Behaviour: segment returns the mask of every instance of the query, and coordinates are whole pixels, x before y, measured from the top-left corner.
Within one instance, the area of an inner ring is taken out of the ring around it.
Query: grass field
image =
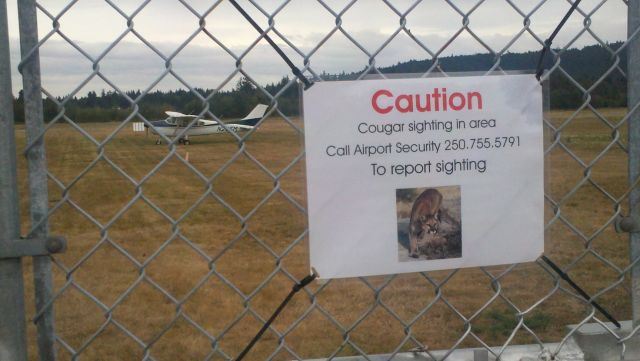
[[[155,360],[204,360],[214,348],[234,358],[261,327],[255,316],[266,319],[291,289],[292,281],[279,268],[301,279],[308,271],[307,240],[304,236],[307,216],[287,200],[287,196],[305,205],[304,161],[298,161],[285,174],[280,173],[303,152],[299,135],[281,119],[271,118],[246,142],[246,151],[278,178],[274,179],[242,153],[210,184],[215,195],[200,199],[209,185],[173,155],[153,176],[146,176],[167,154],[167,147],[154,145],[154,138],[132,133],[129,125],[101,150],[68,125],[56,125],[45,135],[49,170],[62,184],[73,184],[65,195],[54,181],[49,182],[50,207],[60,206],[50,215],[50,233],[65,235],[69,241],[67,253],[56,257],[55,288],[66,287],[55,302],[57,336],[87,360],[141,360],[148,350]],[[392,352],[406,339],[405,327],[413,322],[410,335],[432,349],[451,348],[465,333],[465,323],[456,313],[472,318],[472,331],[489,345],[503,345],[516,323],[514,312],[502,298],[496,298],[481,314],[474,313],[494,296],[490,277],[481,269],[464,269],[452,274],[448,271],[428,273],[436,284],[450,277],[440,291],[454,310],[440,299],[425,314],[420,313],[435,297],[437,288],[420,274],[367,278],[371,287],[356,278],[309,285],[313,298],[301,292],[272,326],[283,336],[285,345],[301,359],[329,356],[343,345],[348,330],[350,342],[370,354]],[[558,146],[548,156],[547,193],[557,200],[578,185],[578,190],[560,204],[561,215],[585,236],[580,236],[560,219],[547,229],[545,254],[564,267],[581,257],[568,273],[590,293],[598,292],[620,278],[617,272],[586,251],[588,247],[621,269],[628,264],[627,236],[616,234],[610,225],[589,242],[585,241],[614,215],[616,205],[591,183],[580,184],[586,170]],[[581,321],[591,311],[582,302],[560,290],[525,314],[525,322],[544,341],[559,341],[565,334],[564,325]],[[501,294],[525,312],[554,288],[553,279],[537,264],[520,264],[500,279]],[[590,113],[585,111],[563,129],[561,141],[587,165],[611,142],[611,130]],[[192,138],[192,146],[178,146],[177,154],[183,158],[189,152],[190,165],[209,178],[237,154],[238,144],[229,136]],[[623,196],[627,188],[627,156],[616,146],[590,168],[589,178],[616,198]],[[597,298],[618,320],[631,317],[627,280]],[[261,360],[275,352],[280,342],[276,334],[268,331],[247,358]],[[103,159],[77,181],[73,180],[101,153],[137,182],[145,178],[141,197],[125,208],[136,196],[136,187]],[[81,123],[82,128],[101,141],[117,128],[118,123]],[[23,230],[28,230],[27,181],[21,185]],[[626,114],[623,109],[607,109],[602,114],[616,122]],[[515,343],[534,343],[536,339],[521,329],[515,336]],[[30,313],[33,307],[30,265],[26,265]],[[30,358],[35,359],[35,328],[30,326]],[[147,351],[122,331],[123,327],[150,346]],[[553,112],[553,124],[560,125],[570,113]],[[470,334],[460,344],[465,347],[480,345]],[[295,359],[284,349],[280,350],[274,360]],[[337,353],[345,355],[357,353],[349,343]],[[508,267],[504,266],[485,269],[496,277]],[[19,149],[24,149],[24,133],[20,127],[17,135]],[[71,359],[71,353],[59,346],[60,360]],[[19,176],[26,180],[26,164],[21,158]],[[416,346],[411,340],[400,347],[405,351]],[[220,199],[236,210],[237,215],[221,205]],[[73,205],[91,214],[92,220],[82,215]],[[390,314],[390,309],[405,322],[404,326]],[[553,216],[553,208],[548,204],[547,220]],[[305,315],[312,301],[318,306]],[[216,338],[215,342],[204,336],[202,330]],[[324,313],[331,314],[338,323],[329,320]],[[381,292],[371,289],[387,284]],[[225,359],[216,353],[211,360]],[[251,216],[245,224],[240,217]],[[213,269],[227,281],[212,274]]]

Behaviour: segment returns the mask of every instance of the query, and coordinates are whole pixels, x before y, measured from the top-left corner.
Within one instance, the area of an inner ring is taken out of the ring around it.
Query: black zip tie
[[[262,29],[245,11],[235,0],[228,0],[241,14],[267,41],[271,46],[281,57],[290,68],[292,72],[298,79],[304,83],[304,90],[309,89],[313,85],[291,61],[277,45]]]
[[[621,328],[621,324],[593,299],[582,289],[564,272],[554,263],[548,258],[544,254],[541,257],[544,262],[545,262],[564,280],[586,300],[605,316],[608,320],[612,322],[617,328]]]
[[[541,51],[536,70],[536,79],[539,81],[544,70],[543,67],[543,61],[547,51],[550,49],[553,40],[558,33],[564,25],[571,15],[574,12],[581,0],[576,0],[574,2],[569,10],[555,29],[548,39],[545,40],[543,48]]]
[[[294,284],[290,292],[287,296],[259,331],[251,341],[240,354],[234,361],[241,361],[251,349],[281,312],[296,293],[302,289],[319,276],[313,268],[312,273],[304,278],[298,283]]]

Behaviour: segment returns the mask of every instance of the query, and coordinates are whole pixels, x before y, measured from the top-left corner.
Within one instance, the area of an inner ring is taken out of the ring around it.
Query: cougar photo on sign
[[[396,189],[396,202],[398,233],[398,260],[402,262],[457,258],[462,257],[461,197],[460,186],[448,186],[444,187],[436,187],[401,189]]]

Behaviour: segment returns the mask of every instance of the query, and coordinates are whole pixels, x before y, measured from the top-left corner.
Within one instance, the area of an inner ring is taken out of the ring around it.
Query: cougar
[[[409,232],[410,244],[410,249],[409,256],[415,258],[419,258],[418,247],[418,242],[425,234],[437,234],[440,221],[440,209],[442,202],[442,195],[438,190],[430,188],[421,193],[415,200],[411,211]]]

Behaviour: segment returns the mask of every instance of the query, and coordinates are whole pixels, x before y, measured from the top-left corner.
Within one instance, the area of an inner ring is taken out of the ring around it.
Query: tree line
[[[189,90],[181,90],[157,91],[150,92],[141,97],[141,90],[127,91],[124,96],[114,91],[88,92],[86,96],[69,98],[64,105],[64,113],[57,105],[62,103],[64,98],[60,97],[53,100],[48,98],[43,100],[43,108],[45,120],[50,121],[63,113],[75,122],[89,121],[94,122],[102,122],[126,119],[132,112],[133,108],[131,100],[138,100],[137,105],[141,114],[148,120],[154,120],[166,118],[165,111],[170,110],[181,112],[187,114],[198,114],[205,108],[202,100]],[[247,115],[257,103],[271,104],[270,98],[245,78],[240,78],[232,90],[216,92],[209,101],[209,108],[211,112],[221,119],[238,118]],[[298,115],[298,91],[295,85],[287,88],[277,100],[279,109],[286,114]],[[14,102],[15,117],[17,122],[24,122],[24,100],[23,93],[21,90]],[[284,76],[279,82],[267,85],[263,88],[270,94],[275,94],[281,91],[291,80]],[[213,90],[196,88],[199,93],[206,95],[211,94]]]
[[[550,78],[551,108],[556,109],[567,109],[576,108],[584,102],[587,95],[581,89],[589,89],[596,81],[600,83],[588,94],[590,103],[596,107],[626,107],[626,77],[627,61],[625,48],[615,58],[604,46],[592,45],[579,49],[569,49],[563,53],[560,64],[563,69],[556,69]],[[240,78],[231,90],[216,92],[209,101],[210,112],[223,119],[244,117],[257,103],[271,104],[271,100],[263,91],[273,95],[281,93],[277,100],[279,110],[288,115],[299,115],[299,91],[297,85],[287,86],[291,79],[286,76],[277,82],[265,85],[262,91],[245,78]],[[92,91],[83,96],[72,97],[66,101],[63,113],[56,103],[62,102],[64,97],[43,100],[45,120],[50,121],[61,113],[76,122],[90,121],[99,122],[122,120],[129,116],[134,108],[127,98],[137,100],[141,95],[140,90],[127,91],[124,95],[111,91],[103,90],[99,93]],[[423,73],[434,66],[434,61],[443,70],[449,72],[485,72],[494,65],[496,58],[492,53],[443,57],[436,60],[412,60],[377,69],[384,74]],[[171,110],[192,114],[200,113],[204,108],[203,102],[189,90],[180,89],[167,91],[155,91],[144,95],[137,104],[142,115],[149,120],[165,118],[164,111]],[[539,52],[505,53],[499,58],[501,68],[508,71],[534,71],[538,61]],[[365,70],[355,72],[334,74],[323,73],[319,76],[325,80],[352,80],[360,77]],[[21,91],[13,101],[16,122],[24,122],[24,99]],[[546,69],[554,65],[553,56],[549,55],[544,59]],[[621,46],[622,42],[607,44],[614,52]],[[211,94],[213,90],[196,88],[200,94]]]

